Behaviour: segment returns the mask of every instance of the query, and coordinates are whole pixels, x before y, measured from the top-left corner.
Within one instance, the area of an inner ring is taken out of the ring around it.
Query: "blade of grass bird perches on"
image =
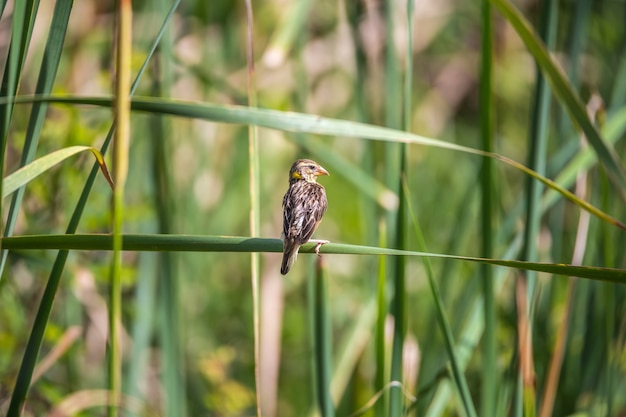
[[[203,103],[196,103],[165,99],[143,98],[133,98],[131,106],[133,110],[159,113],[228,123],[251,124],[280,130],[350,137],[437,147],[496,159],[534,177],[556,191],[575,204],[603,220],[626,231],[626,224],[605,213],[587,202],[580,199],[560,185],[528,168],[522,164],[499,154],[488,152],[393,129],[343,120],[326,118],[315,115],[230,105],[215,105]],[[30,97],[16,98],[16,102],[30,102],[41,100],[58,103],[91,105],[107,107],[111,106],[110,98],[94,97],[83,98],[51,96],[47,97]]]
[[[517,269],[544,272],[555,275],[567,275],[607,282],[626,283],[626,269],[609,268],[592,266],[577,266],[561,263],[526,262],[517,260],[491,259],[467,256],[412,251],[337,243],[327,243],[320,248],[319,253],[325,254],[378,255],[425,257],[447,259],[479,263],[484,263]],[[273,238],[258,238],[231,236],[177,235],[158,235],[124,234],[122,250],[131,251],[170,251],[193,252],[235,252],[239,253],[262,252],[281,253],[283,249],[282,240]],[[2,238],[2,245],[11,250],[57,249],[78,250],[112,250],[112,235],[92,234],[74,235],[33,235]],[[316,242],[301,245],[300,253],[315,254]]]
[[[44,156],[39,158],[8,175],[3,181],[3,193],[2,198],[6,197],[35,178],[48,170],[62,161],[78,153],[85,151],[90,151],[94,156],[100,168],[102,173],[112,189],[114,184],[111,178],[102,154],[95,148],[88,146],[71,146],[50,153]]]

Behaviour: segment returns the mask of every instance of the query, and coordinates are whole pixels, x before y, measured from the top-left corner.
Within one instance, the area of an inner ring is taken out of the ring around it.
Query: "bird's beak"
[[[315,176],[328,176],[330,175],[328,171],[322,167],[320,166],[319,165],[315,172]]]

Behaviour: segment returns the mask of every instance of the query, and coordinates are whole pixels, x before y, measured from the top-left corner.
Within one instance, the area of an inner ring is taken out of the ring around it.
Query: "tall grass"
[[[1,9],[11,37],[5,44],[0,117],[4,187],[16,187],[9,210],[3,200],[2,276],[0,286],[0,412],[9,416],[74,413],[154,415],[429,415],[567,415],[577,413],[616,415],[626,409],[620,356],[624,342],[625,216],[623,53],[626,35],[613,3],[557,11],[555,2],[519,11],[509,0],[438,4],[350,2],[240,3],[169,2],[132,4],[132,51],[114,70],[113,53],[130,52],[130,38],[113,32],[125,15],[89,0],[80,4],[59,0],[54,7],[29,1],[10,3]],[[313,245],[304,245],[292,273],[279,277],[281,206],[289,165],[299,157],[313,157],[332,173],[324,179],[330,207],[315,237],[330,240],[311,269]],[[98,147],[104,155],[117,128],[116,144],[129,152],[106,161],[114,168],[115,200],[97,165],[89,171],[85,158],[68,158],[86,147]],[[586,12],[589,27],[565,43],[555,35],[561,26],[583,24]],[[124,122],[130,116],[130,146],[123,146]],[[134,85],[120,85],[121,75],[137,73]],[[107,297],[109,267],[115,268],[111,300]],[[128,157],[128,181],[120,170]]]

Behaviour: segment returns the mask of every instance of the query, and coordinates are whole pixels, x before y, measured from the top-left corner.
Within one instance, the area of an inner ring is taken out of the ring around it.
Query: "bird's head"
[[[318,176],[325,175],[330,175],[327,170],[317,163],[311,160],[307,159],[301,159],[294,162],[290,170],[289,177],[289,182],[292,183],[302,180],[315,183]]]

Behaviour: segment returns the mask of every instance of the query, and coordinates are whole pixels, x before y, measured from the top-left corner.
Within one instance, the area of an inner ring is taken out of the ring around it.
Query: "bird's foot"
[[[314,250],[316,254],[316,255],[321,256],[319,252],[320,247],[325,244],[330,243],[330,241],[328,240],[324,240],[310,239],[309,242],[316,243]]]

